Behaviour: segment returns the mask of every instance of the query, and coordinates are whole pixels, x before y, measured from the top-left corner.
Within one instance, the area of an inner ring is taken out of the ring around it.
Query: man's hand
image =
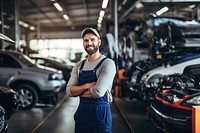
[[[84,84],[84,87],[89,88],[80,96],[83,97],[92,98],[93,97],[89,89],[90,88],[96,85],[96,82],[90,82],[92,83],[88,83]]]
[[[96,82],[90,82],[92,83],[88,83],[84,84],[84,88],[87,88],[88,89],[96,85]]]

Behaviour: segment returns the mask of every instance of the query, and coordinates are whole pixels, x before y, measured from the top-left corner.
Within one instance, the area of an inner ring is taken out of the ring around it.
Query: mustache
[[[90,45],[86,46],[86,48],[92,47],[96,47],[93,45]]]

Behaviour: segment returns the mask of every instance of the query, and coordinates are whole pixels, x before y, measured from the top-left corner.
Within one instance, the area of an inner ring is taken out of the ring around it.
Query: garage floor
[[[23,110],[19,110],[6,122],[9,124],[8,133],[74,133],[74,126],[73,115],[78,105],[79,99],[77,98],[70,98],[65,96],[61,94],[59,102],[56,106],[42,104],[38,105],[32,109],[27,111]],[[113,133],[150,133],[163,133],[159,130],[153,125],[153,123],[145,120],[145,116],[144,107],[143,103],[136,101],[131,101],[127,98],[120,98],[114,97],[114,101],[111,107],[113,118]]]

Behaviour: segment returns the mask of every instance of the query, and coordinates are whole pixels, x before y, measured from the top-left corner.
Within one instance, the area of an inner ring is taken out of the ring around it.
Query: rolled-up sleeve
[[[114,61],[110,59],[106,59],[100,68],[99,67],[98,74],[97,73],[98,77],[97,83],[94,87],[90,88],[90,91],[93,96],[93,97],[98,98],[104,96],[107,91],[111,91],[111,90],[113,83],[114,78],[116,74],[116,67]]]

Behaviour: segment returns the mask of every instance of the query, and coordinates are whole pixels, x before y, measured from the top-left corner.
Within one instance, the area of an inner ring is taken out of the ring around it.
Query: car
[[[173,132],[192,132],[192,107],[195,106],[200,106],[199,97],[200,99],[200,78],[199,80],[200,74],[200,64],[195,64],[197,65],[190,65],[186,67],[185,68],[183,74],[174,74],[166,76],[164,77],[162,82],[160,82],[158,89],[157,87],[158,92],[155,96],[155,97],[150,106],[150,110],[151,116],[153,121],[157,127],[166,131]]]
[[[200,39],[200,22],[194,19],[183,17],[154,17],[151,19],[153,26],[154,24],[155,29],[154,33],[156,41],[159,45],[159,43],[166,46],[172,46],[176,49],[182,48],[197,47],[199,48],[200,47],[199,43]],[[162,32],[162,31],[166,31],[167,32]]]
[[[70,74],[72,70],[73,66],[66,65],[66,64],[56,60],[55,58],[40,57],[38,56],[31,56],[30,58],[35,62],[33,63],[40,65],[48,67],[54,68],[58,70],[61,70],[63,74],[64,80],[66,81],[66,85],[68,83],[70,76]]]
[[[13,90],[11,88],[0,86],[0,105],[5,111],[5,120],[11,119],[9,118],[17,111],[19,106],[18,104],[17,93]]]
[[[8,125],[5,120],[5,111],[0,105],[0,133],[6,133],[8,129]]]
[[[168,63],[168,64],[157,67],[145,73],[142,77],[140,83],[142,84],[155,83],[155,86],[157,82],[158,83],[160,79],[162,79],[164,75],[170,75],[176,73],[183,73],[184,68],[189,65],[198,64],[200,61],[200,54],[198,53],[189,53],[177,59],[172,62]]]
[[[76,63],[69,60],[70,59],[56,57],[52,57],[50,58],[59,62],[63,63],[72,68],[74,67]]]
[[[128,77],[128,81],[127,79],[123,88],[127,90],[128,91],[128,95],[130,99],[136,98],[137,99],[141,99],[142,91],[139,89],[141,88],[140,81],[143,75],[150,70],[154,68],[162,65],[161,61],[160,60],[152,59],[147,59],[145,60],[141,60],[134,63],[132,65],[130,68],[130,69],[127,70],[122,74],[126,77]]]
[[[17,95],[15,91],[14,91],[10,88],[5,87],[1,86],[0,87],[0,133],[6,133],[8,129],[8,125],[6,121],[10,119],[13,114],[18,110],[18,102],[17,98],[16,94]]]
[[[170,57],[168,56],[169,59],[165,58],[164,61],[156,59],[147,60],[141,61],[139,61],[133,64],[131,68],[128,72],[128,73],[130,73],[125,75],[129,77],[129,80],[126,81],[126,86],[129,91],[130,99],[135,98],[141,100],[146,100],[147,96],[150,91],[149,89],[145,89],[147,88],[146,85],[151,84],[151,88],[153,88],[152,84],[153,85],[156,86],[159,81],[165,76],[163,75],[168,75],[176,73],[182,73],[184,68],[188,65],[194,64],[198,64],[198,63],[200,60],[200,54],[198,53],[187,53],[187,54],[180,56],[181,55],[177,56]]]
[[[29,57],[22,53],[15,51],[9,50],[0,50],[0,85],[3,86],[11,88],[15,91],[16,91],[19,104],[19,109],[30,109],[35,106],[38,102],[48,99],[51,99],[52,103],[56,104],[58,95],[65,86],[66,82],[63,80],[63,76],[61,71],[51,68],[40,66],[35,65]]]

